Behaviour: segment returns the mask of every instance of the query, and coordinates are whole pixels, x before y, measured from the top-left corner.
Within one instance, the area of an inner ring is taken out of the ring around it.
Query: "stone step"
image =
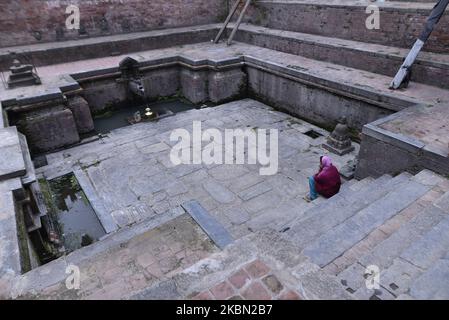
[[[440,198],[442,194],[449,189],[449,184],[445,185],[447,181],[429,170],[423,170],[411,179],[422,184],[431,186],[436,185],[430,191],[399,214],[380,227],[379,231],[386,236],[386,239],[374,247],[369,250],[371,251],[359,258],[359,264],[365,267],[369,265],[375,264],[382,268],[388,267],[393,259],[395,258],[409,245],[419,236],[423,234],[437,223],[442,220],[445,215],[441,210],[436,210],[432,203]]]
[[[293,244],[280,237],[276,231],[260,231],[237,240],[221,252],[215,253],[165,280],[141,291],[130,298],[143,300],[152,299],[229,299],[233,298],[246,299],[351,299],[350,295],[342,289],[336,278],[321,271],[319,267],[308,262],[306,258],[300,255]]]
[[[359,181],[358,181],[354,179],[353,181],[357,181],[357,182],[349,186],[351,190],[355,192],[360,190],[367,185],[374,181],[375,179],[371,177],[368,177],[363,179]]]
[[[449,248],[449,217],[446,217],[419,240],[412,245],[399,256],[401,258],[420,268],[425,269],[429,268],[431,264],[435,259],[444,255]]]
[[[304,220],[317,215],[318,212],[323,212],[323,214],[333,209],[337,206],[341,206],[349,202],[354,195],[354,192],[351,186],[347,186],[343,185],[339,193],[330,199],[318,203],[316,200],[311,203],[313,204],[312,209],[305,212],[303,216],[298,218],[291,224],[300,224]],[[382,182],[386,182],[391,179],[391,176],[387,175],[381,177],[379,181],[376,181],[368,177],[366,181],[361,181],[355,184],[361,184],[360,189],[368,190],[376,186],[374,185]],[[317,198],[321,200],[321,197]],[[371,185],[372,181],[374,183]]]
[[[422,300],[436,300],[445,300],[449,299],[449,259],[440,259],[428,270],[419,277],[413,284],[410,288],[409,294],[412,298]]]
[[[434,203],[435,206],[446,212],[449,212],[449,191],[445,193],[439,200]]]
[[[252,231],[263,230],[261,229],[269,228],[280,232],[284,232],[288,231],[292,222],[299,219],[303,216],[304,212],[314,205],[312,202],[307,204],[297,199],[292,199],[294,200],[289,200],[277,207],[268,209],[257,215],[254,218],[250,219],[247,225]],[[283,213],[280,215],[279,213]]]
[[[295,243],[300,250],[306,246],[310,242],[317,238],[327,231],[343,222],[355,214],[362,209],[366,207],[392,190],[400,183],[409,179],[409,175],[401,175],[393,179],[389,176],[385,175],[374,181],[358,192],[354,194],[349,193],[346,195],[340,194],[328,200],[319,207],[310,209],[305,215],[305,218],[294,222],[289,231],[285,233],[285,237],[288,237],[291,241]]]
[[[401,2],[386,1],[374,3],[380,10],[380,22],[379,29],[368,29],[365,24],[369,16],[366,12],[369,2],[353,0],[322,0],[310,1],[304,0],[282,1],[265,1],[260,1],[248,11],[244,21],[250,23],[270,28],[285,30],[371,43],[377,43],[390,46],[405,48],[411,47],[423,29],[425,21],[429,15],[435,3]],[[449,15],[444,15],[435,29],[425,48],[426,51],[437,52],[446,52],[449,44],[445,30],[449,27]]]
[[[16,297],[49,297],[53,295],[51,288],[61,295],[52,298],[60,298],[64,295],[69,294],[65,288],[66,268],[70,265],[78,266],[85,277],[81,282],[89,280],[96,284],[100,278],[105,277],[111,272],[116,270],[118,266],[111,265],[110,260],[115,260],[118,264],[121,259],[129,256],[130,252],[129,248],[131,243],[137,243],[143,239],[147,239],[146,246],[150,249],[156,240],[154,234],[159,234],[165,237],[170,230],[171,224],[175,227],[180,223],[189,222],[199,235],[202,234],[199,227],[194,222],[187,219],[188,216],[180,206],[163,215],[159,215],[153,218],[145,220],[135,225],[123,228],[106,236],[99,241],[89,246],[82,248],[31,271],[21,276],[14,289],[12,295]],[[87,283],[82,283],[81,294],[89,295],[92,288]],[[163,248],[154,248],[152,254],[155,255]],[[149,256],[142,250],[138,255]],[[204,240],[210,242],[209,238],[204,234]],[[165,245],[170,247],[169,241],[165,241]],[[117,276],[117,281],[121,278]],[[179,239],[175,241],[179,243]]]
[[[439,259],[446,257],[449,247],[449,217],[446,217],[419,239],[413,243],[395,259],[389,268],[381,272],[380,277],[380,282],[381,288],[377,290],[376,295],[390,296],[397,297],[408,292],[413,283],[425,272],[433,267]],[[362,287],[355,294],[356,297],[365,298],[369,291]],[[425,291],[420,294],[426,294]]]
[[[417,207],[423,211],[418,214],[408,222],[404,224],[395,232],[389,237],[380,243],[364,256],[360,257],[358,261],[347,268],[342,272],[338,276],[345,288],[350,292],[354,292],[364,285],[365,281],[364,274],[366,267],[372,265],[376,265],[382,270],[388,268],[396,258],[400,255],[402,251],[419,238],[448,215],[431,205],[426,208]]]
[[[377,200],[325,234],[305,248],[303,252],[305,255],[310,257],[312,261],[322,267],[327,265],[356,244],[378,227],[415,201],[432,188],[409,180],[397,185],[396,189],[390,192],[383,197]]]
[[[0,48],[0,70],[6,70],[10,67],[11,53],[14,52],[28,56],[36,67],[73,61],[102,57],[109,55],[112,49],[123,54],[134,52],[164,48],[179,45],[208,41],[214,37],[220,28],[219,24],[212,24],[210,25],[205,25],[149,31],[97,37],[91,37],[74,41],[64,41]]]
[[[374,44],[358,41],[339,39],[333,36],[325,37],[317,35],[281,30],[246,24],[240,26],[236,39],[238,41],[308,58],[323,61],[393,77],[401,65],[403,60],[409,52],[409,48],[401,48],[379,44]],[[449,83],[440,81],[441,77],[449,77],[449,55],[426,52],[421,52],[413,67],[412,81],[449,89]]]

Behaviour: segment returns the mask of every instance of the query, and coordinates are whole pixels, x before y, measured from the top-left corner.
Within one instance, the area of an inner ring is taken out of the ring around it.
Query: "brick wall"
[[[380,7],[380,30],[368,30],[365,26],[365,22],[368,16],[365,12],[366,7],[361,5],[316,5],[312,3],[290,2],[260,1],[251,6],[246,17],[247,22],[272,28],[321,35],[326,36],[407,48],[411,46],[423,29],[426,20],[431,10],[393,7]],[[445,53],[449,52],[449,9],[432,34],[425,47],[427,51]]]
[[[73,4],[80,7],[81,25],[89,36],[97,36],[175,27],[196,25],[221,22],[226,18],[228,0],[80,0],[0,0],[0,47],[80,38],[80,31],[66,29],[65,22],[68,16],[65,12],[68,5]]]

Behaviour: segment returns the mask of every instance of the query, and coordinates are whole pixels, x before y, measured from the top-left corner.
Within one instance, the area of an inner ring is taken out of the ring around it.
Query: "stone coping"
[[[288,4],[289,5],[311,5],[331,7],[361,7],[365,8],[369,5],[374,3],[370,2],[372,1],[356,0],[291,0],[259,0],[258,3]],[[428,13],[433,7],[435,3],[411,2],[404,2],[386,1],[384,2],[376,2],[375,5],[379,6],[382,10],[395,11],[402,10],[400,11],[415,12],[423,12]]]
[[[163,58],[147,59],[137,54],[128,55],[139,61],[142,69],[149,67],[162,67],[165,65],[177,65],[193,69],[199,67],[219,70],[220,68],[239,67],[246,65],[265,68],[269,72],[276,72],[283,76],[290,76],[295,77],[300,81],[306,81],[313,86],[320,86],[324,89],[345,96],[349,95],[355,99],[363,99],[371,103],[393,111],[398,111],[417,103],[416,99],[411,99],[404,96],[400,98],[396,97],[393,92],[384,93],[380,93],[366,86],[361,85],[349,84],[333,80],[314,74],[306,69],[302,70],[293,66],[281,64],[274,61],[266,60],[256,57],[251,54],[240,53],[238,56],[214,59],[192,58],[182,54],[167,55]],[[99,68],[58,76],[64,80],[59,88],[47,88],[44,82],[44,85],[25,88],[30,93],[14,98],[14,97],[1,101],[4,108],[15,105],[25,105],[53,99],[60,98],[64,92],[80,89],[78,81],[88,78],[105,76],[119,72],[118,63],[111,67],[104,65]],[[38,92],[38,88],[43,88],[45,92]],[[118,57],[114,62],[120,61],[123,57]]]
[[[373,56],[391,59],[402,63],[404,57],[409,53],[409,48],[402,48],[382,45],[380,44],[363,42],[338,38],[334,38],[318,35],[297,32],[270,28],[244,23],[239,28],[239,32],[246,32],[255,35],[259,35],[275,37],[286,40],[295,42],[319,45],[326,48],[337,48],[340,50],[349,50],[364,53]],[[449,69],[449,55],[445,54],[422,51],[419,55],[415,63],[421,65],[445,69]],[[228,29],[233,28],[231,23]]]
[[[448,154],[443,153],[442,151],[432,146],[432,143],[426,143],[410,135],[406,135],[382,128],[382,125],[399,118],[403,117],[404,113],[399,112],[373,122],[364,126],[363,130],[363,134],[397,147],[419,156],[420,155],[426,154],[437,162],[444,164],[449,164],[449,159]],[[421,104],[413,107],[417,112],[421,108],[425,108],[427,105]]]

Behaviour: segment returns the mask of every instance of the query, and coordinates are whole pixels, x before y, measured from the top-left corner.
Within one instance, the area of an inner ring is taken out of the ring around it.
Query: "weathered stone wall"
[[[449,176],[449,158],[440,156],[434,153],[416,148],[408,147],[400,147],[386,141],[371,136],[363,133],[362,138],[362,142],[360,146],[359,163],[356,172],[356,179],[362,179],[369,176],[378,177],[384,174],[388,174],[395,175],[405,171],[415,174],[424,169],[429,169],[441,175]]]
[[[254,68],[248,66],[248,89],[250,97],[261,100],[266,103],[274,107],[278,107],[294,115],[328,129],[333,129],[340,117],[345,116],[351,128],[361,131],[364,124],[366,124],[393,113],[394,111],[359,100],[334,93],[326,90],[289,79]]]
[[[77,39],[83,36],[79,34],[85,31],[84,36],[98,36],[183,26],[187,26],[221,22],[225,19],[227,12],[227,0],[128,0],[2,0],[0,7],[0,47],[55,41],[60,40]],[[69,4],[77,5],[80,9],[81,30],[68,30],[65,25],[66,19],[70,16],[64,12]]]
[[[307,33],[366,42],[376,43],[393,46],[410,48],[423,29],[425,21],[430,13],[430,10],[399,7],[380,7],[380,30],[369,30],[364,26],[368,15],[365,11],[367,6],[354,3],[353,5],[330,4],[326,5],[309,2],[258,1],[249,8],[245,21],[271,28]],[[445,14],[442,18],[425,46],[424,50],[445,53],[449,50],[449,34],[447,30],[449,26],[449,14]]]
[[[108,79],[92,82],[82,83],[83,91],[82,96],[88,103],[91,110],[94,114],[102,112],[103,110],[111,108],[127,100],[127,90],[125,84],[122,82],[120,83],[115,80],[117,79]]]
[[[22,115],[22,119],[17,124],[18,130],[26,136],[28,141],[29,146],[31,153],[41,153],[78,143],[80,139],[74,116],[71,110],[62,105],[42,109],[28,113]]]
[[[362,51],[358,48],[335,46],[330,46],[325,43],[319,43],[292,38],[284,37],[280,34],[275,36],[264,33],[253,33],[241,27],[234,40],[258,46],[301,56],[317,60],[321,60],[362,70],[394,77],[402,62],[402,58],[380,52],[372,54]],[[426,61],[418,59],[413,66],[412,81],[418,82],[449,89],[449,81],[440,81],[449,78],[449,68],[442,64],[426,60]]]

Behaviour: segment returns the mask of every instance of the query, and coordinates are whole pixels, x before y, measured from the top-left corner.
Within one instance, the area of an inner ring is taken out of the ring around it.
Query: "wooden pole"
[[[247,0],[245,5],[234,28],[227,42],[228,47],[230,45],[231,45],[233,39],[243,19],[244,15],[250,4],[251,0]]]
[[[230,21],[237,10],[240,0],[236,0],[236,1],[233,6],[222,27],[216,37],[214,41],[215,44],[217,44]]]

